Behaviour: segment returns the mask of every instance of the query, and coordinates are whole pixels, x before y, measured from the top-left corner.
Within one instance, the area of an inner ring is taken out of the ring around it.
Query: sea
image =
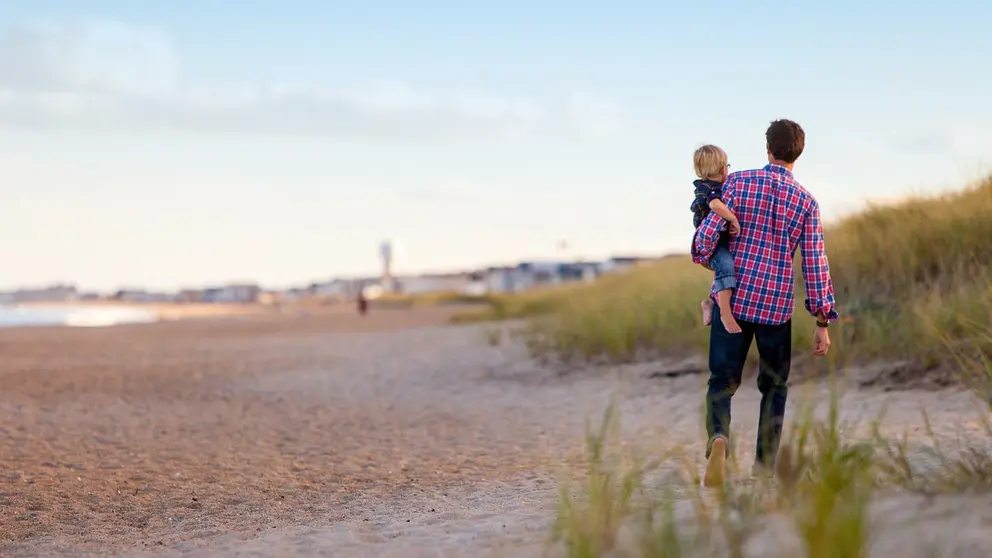
[[[47,306],[34,306],[0,305],[0,328],[43,326],[90,327],[103,327],[116,325],[154,322],[159,320],[157,313],[148,309],[118,306]]]

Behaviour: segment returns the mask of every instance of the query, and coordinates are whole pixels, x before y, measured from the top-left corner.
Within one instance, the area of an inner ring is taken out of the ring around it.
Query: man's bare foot
[[[727,450],[726,439],[722,437],[718,437],[713,440],[703,479],[703,485],[706,487],[715,487],[720,486],[724,483],[725,477]]]
[[[701,302],[701,306],[703,317],[703,322],[705,326],[709,326],[712,321],[712,311],[714,304],[712,300],[708,298]]]
[[[728,333],[735,334],[741,333],[742,330],[736,320],[730,312],[721,312],[720,319],[725,329]]]

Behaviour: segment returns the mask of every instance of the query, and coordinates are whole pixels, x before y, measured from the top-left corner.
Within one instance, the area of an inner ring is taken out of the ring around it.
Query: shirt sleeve
[[[697,229],[693,244],[692,258],[695,263],[700,264],[708,262],[716,248],[721,232],[726,226],[726,222],[714,212],[710,212]],[[734,205],[734,181],[729,179],[722,189],[721,199],[732,212]]]
[[[707,205],[714,200],[722,200],[722,189],[718,188],[711,189],[706,198]]]
[[[814,202],[807,213],[800,239],[800,246],[802,258],[802,267],[807,297],[805,303],[805,308],[811,315],[816,316],[821,313],[828,322],[837,320],[838,316],[828,260],[826,254],[822,226],[818,204]]]

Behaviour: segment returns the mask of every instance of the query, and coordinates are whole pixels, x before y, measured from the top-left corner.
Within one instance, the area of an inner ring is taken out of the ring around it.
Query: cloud
[[[263,89],[235,91],[185,89],[161,94],[133,94],[50,91],[38,92],[0,91],[0,122],[19,127],[60,129],[149,131],[171,129],[211,132],[230,132],[269,135],[411,138],[436,138],[483,135],[512,135],[521,133],[539,121],[540,113],[527,105],[477,103],[472,99],[426,98],[411,106],[403,104],[370,106],[364,98],[316,91],[270,90]]]
[[[168,35],[156,29],[102,21],[77,21],[66,23],[39,22],[19,24],[0,31],[0,126],[27,129],[143,131],[178,130],[199,132],[355,138],[424,139],[453,138],[518,138],[539,130],[596,132],[605,129],[612,113],[609,102],[585,93],[563,101],[564,109],[539,105],[530,99],[500,97],[470,92],[429,93],[400,83],[382,83],[342,90],[324,90],[306,87],[251,85],[223,86],[184,82],[179,57]]]
[[[28,92],[72,91],[79,93],[137,93],[166,90],[175,86],[178,76],[179,62],[171,41],[164,33],[150,28],[103,21],[76,21],[60,24],[45,22],[28,22],[12,26],[0,33],[0,86],[14,90]]]

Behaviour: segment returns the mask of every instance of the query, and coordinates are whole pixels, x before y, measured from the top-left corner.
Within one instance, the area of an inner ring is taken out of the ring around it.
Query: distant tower
[[[393,251],[391,243],[388,241],[384,241],[380,247],[380,255],[383,265],[382,269],[381,286],[385,292],[392,292],[393,290],[392,263]]]

